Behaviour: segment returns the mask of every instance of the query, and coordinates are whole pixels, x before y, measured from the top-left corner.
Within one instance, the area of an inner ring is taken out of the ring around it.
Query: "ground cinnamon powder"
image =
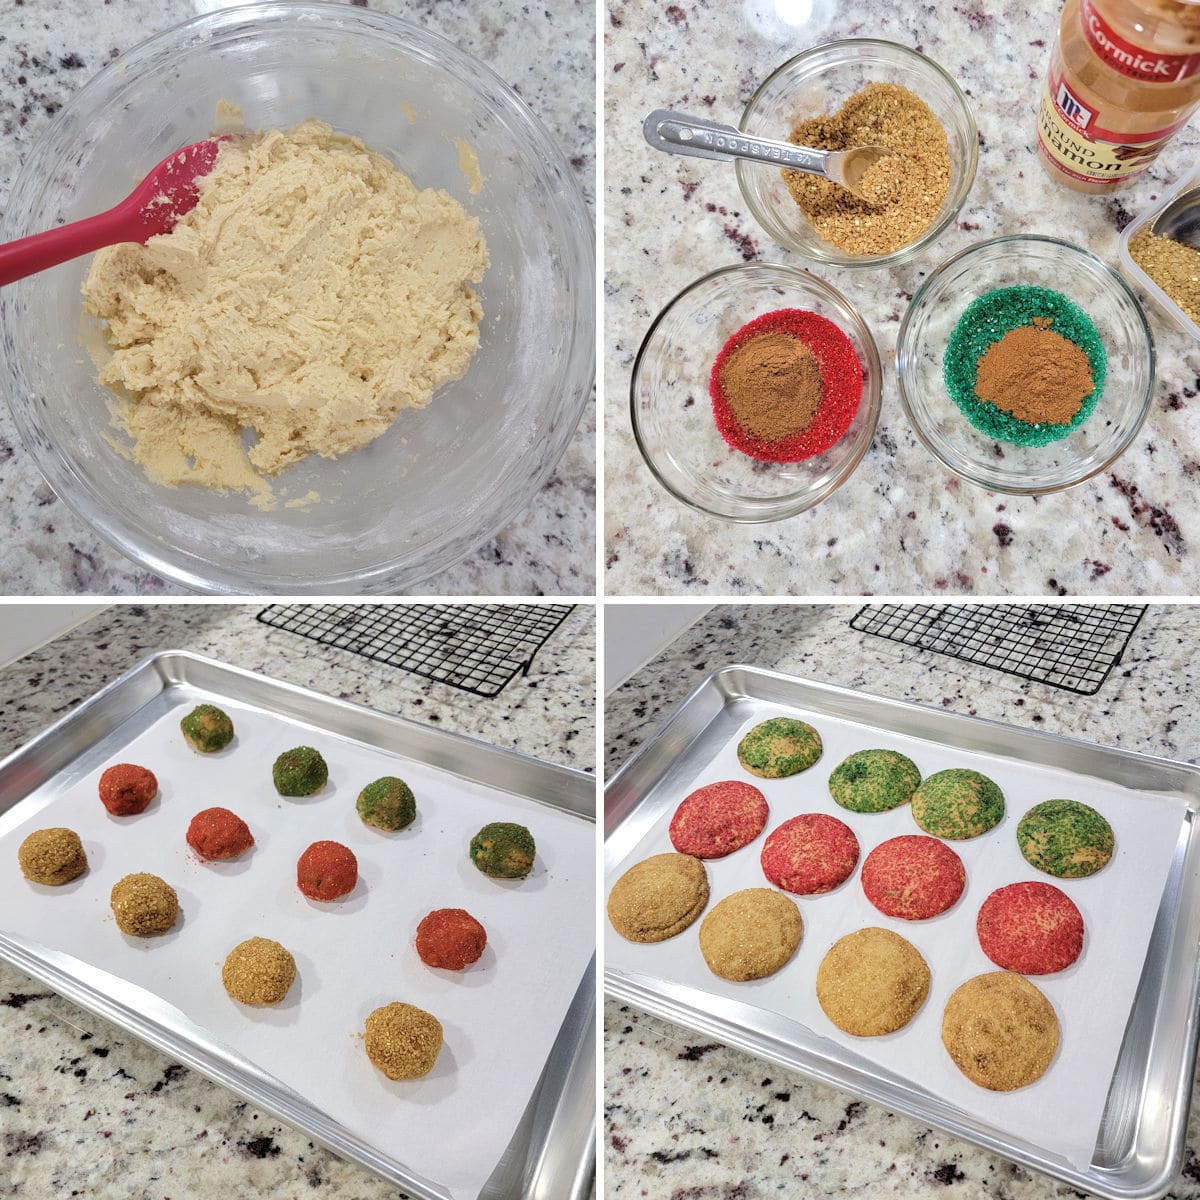
[[[977,362],[976,393],[981,400],[991,403],[1029,424],[1065,424],[1071,421],[1094,386],[1089,359],[1079,346],[1050,329],[1048,318],[1036,318],[1033,324],[1014,328],[990,346]]]
[[[721,373],[721,383],[738,424],[748,433],[770,443],[808,429],[821,402],[823,393],[820,368],[815,356],[802,342],[786,333],[776,332],[752,337],[730,355]]]

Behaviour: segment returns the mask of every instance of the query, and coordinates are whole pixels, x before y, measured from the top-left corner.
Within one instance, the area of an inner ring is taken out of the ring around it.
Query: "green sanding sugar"
[[[976,429],[997,440],[1028,446],[1041,446],[1066,437],[1090,417],[1102,393],[1106,375],[1106,353],[1093,321],[1080,307],[1059,292],[1036,286],[1013,286],[986,291],[965,309],[948,340],[943,367],[944,382],[953,401]],[[1049,318],[1051,330],[1077,345],[1088,359],[1094,386],[1072,419],[1064,424],[1028,423],[976,395],[977,363],[989,347],[1013,330],[1033,323],[1036,318]]]

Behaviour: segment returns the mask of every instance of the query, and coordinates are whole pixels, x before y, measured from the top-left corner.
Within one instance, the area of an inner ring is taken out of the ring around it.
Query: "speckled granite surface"
[[[148,36],[205,11],[232,6],[222,0],[108,0],[80,5],[76,0],[4,0],[0,5],[0,201],[2,205],[27,151],[70,96],[109,61]],[[373,9],[402,16],[443,35],[487,63],[513,87],[545,123],[570,160],[590,204],[594,198],[594,10],[588,0],[556,0],[534,7],[520,0],[448,5],[429,0],[368,0]],[[595,407],[590,403],[565,455],[527,511],[466,560],[414,588],[414,595],[592,594],[595,587]],[[23,447],[6,405],[0,402],[0,523],[9,533],[0,552],[0,595],[100,594],[153,595],[179,591],[112,549],[52,491]]]
[[[606,1196],[710,1200],[763,1200],[767,1197],[882,1196],[968,1200],[1061,1200],[1081,1193],[913,1121],[674,1027],[628,1005],[605,1003],[605,1117],[602,1133]],[[1190,762],[1200,757],[1200,717],[1192,703],[1200,641],[1200,611],[1163,605],[1148,611],[1120,664],[1096,697],[1081,697],[932,654],[915,652],[848,627],[856,606],[729,606],[709,614],[605,701],[606,772],[611,774],[709,672],[728,663],[748,663],[872,692]],[[1193,1105],[1182,1172],[1169,1193],[1176,1200],[1200,1198],[1200,1109]]]
[[[1196,158],[1200,126],[1195,120],[1142,180],[1112,198],[1084,198],[1046,182],[1034,154],[1034,112],[1061,6],[1056,0],[1002,0],[995,4],[938,0],[919,6],[881,5],[870,0],[789,5],[609,0],[603,73],[606,88],[605,585],[608,594],[768,595],[945,594],[1192,594],[1200,584],[1200,504],[1193,481],[1200,466],[1200,431],[1195,418],[1200,379],[1200,348],[1148,307],[1159,354],[1159,379],[1150,415],[1132,446],[1113,468],[1070,492],[1033,499],[989,494],[951,476],[916,439],[901,408],[892,365],[899,319],[928,271],[974,241],[1001,234],[1035,231],[1075,241],[1115,264],[1118,230]],[[735,125],[755,88],[774,67],[812,43],[845,36],[877,36],[922,49],[955,76],[968,94],[982,134],[978,175],[957,223],[907,266],[884,270],[817,269],[858,307],[874,333],[885,368],[881,417],[874,443],[856,473],[831,499],[797,518],[773,525],[735,526],[709,519],[677,503],[653,481],[633,441],[628,411],[631,364],[651,318],[685,285],[707,271],[751,259],[809,265],[772,242],[745,211],[731,166],[656,153],[644,144],[639,124],[654,107],[675,107]],[[786,27],[773,13],[812,10],[805,25]]]
[[[305,1137],[34,982],[6,964],[0,964],[0,1195],[40,1200],[51,1195],[150,1200],[199,1196],[335,1197],[359,1200],[399,1200],[400,1191],[314,1145]],[[529,677],[514,680],[495,700],[484,700],[339,650],[326,648],[255,622],[256,606],[162,606],[113,608],[0,672],[0,757],[7,754],[153,650],[186,648],[295,683],[570,766],[590,769],[594,755],[594,618],[591,606],[577,607],[535,659]]]

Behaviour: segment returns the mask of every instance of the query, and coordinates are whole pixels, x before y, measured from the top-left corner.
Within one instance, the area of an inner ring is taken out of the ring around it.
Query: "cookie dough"
[[[902,835],[883,842],[868,854],[861,871],[861,883],[867,899],[885,915],[906,920],[926,920],[951,908],[961,896],[966,884],[965,870],[961,859],[951,848],[935,838],[922,835]]]
[[[229,952],[222,969],[222,982],[227,992],[234,1000],[247,1005],[269,1005],[282,1002],[296,977],[296,963],[290,952],[277,941],[260,937],[253,937],[240,943]]]
[[[912,815],[918,826],[931,835],[952,840],[963,840],[979,836],[995,827],[1004,816],[1005,806],[1003,793],[996,783],[978,771],[953,767],[934,774],[925,779],[912,795],[911,804]]]
[[[1018,846],[1024,858],[1034,867],[1059,878],[1080,878],[1092,875],[1107,865],[1113,854],[1115,842],[1112,826],[1098,811],[1077,801],[1055,799],[1036,805],[1023,816],[1017,827]]]
[[[493,822],[484,826],[472,839],[469,846],[469,856],[479,870],[489,876],[496,878],[518,879],[525,878],[531,872],[536,852],[535,841],[528,828],[518,823],[508,822]]]
[[[192,748],[202,753],[213,753],[225,748],[234,738],[234,728],[231,718],[217,706],[205,703],[196,707],[181,720],[181,730],[185,739]]]
[[[415,940],[416,951],[425,965],[443,969],[461,971],[481,957],[487,945],[486,931],[481,923],[463,908],[445,908],[435,910],[426,915],[418,925]]]
[[[721,781],[704,786],[690,793],[679,805],[670,823],[669,835],[676,851],[702,858],[720,858],[752,842],[765,826],[769,813],[767,801],[758,788],[739,781]]]
[[[388,831],[396,831],[407,827],[416,818],[416,806],[414,794],[409,786],[399,778],[384,776],[370,783],[359,794],[356,805],[358,814],[364,823]]]
[[[857,1037],[879,1036],[896,1031],[910,1022],[927,998],[931,978],[929,968],[919,951],[902,936],[878,927],[868,927],[844,936],[832,945],[818,969],[816,987],[818,1000],[827,1017],[842,1031]]]
[[[144,811],[158,794],[157,777],[149,769],[136,764],[122,763],[108,768],[102,773],[98,787],[99,799],[110,814],[120,816],[135,815]]]
[[[348,894],[356,887],[358,876],[357,859],[353,852],[343,844],[330,840],[321,840],[310,844],[297,860],[297,885],[302,894],[311,900],[331,901]]]
[[[1021,975],[1003,971],[979,975],[960,985],[950,997],[943,1014],[942,1041],[958,1068],[976,1084],[994,1091],[1011,1091],[1031,1084],[1044,1074],[1056,1054],[1059,1041],[1059,1025],[1053,1007],[1043,993]]]
[[[709,968],[719,977],[734,981],[745,981],[763,978],[776,972],[790,960],[800,943],[803,930],[802,918],[795,901],[769,888],[752,888],[736,892],[722,900],[712,909],[701,924],[699,935],[700,949]]]
[[[659,942],[675,936],[691,925],[704,909],[709,898],[709,887],[706,869],[699,859],[681,854],[667,853],[653,856],[629,868],[616,882],[610,892],[607,907],[609,919],[616,932],[629,941],[645,943]]]
[[[760,723],[749,730],[739,742],[737,753],[740,764],[750,773],[763,778],[782,778],[806,770],[818,761],[823,751],[823,745],[818,731],[806,722],[790,718],[773,718]]]
[[[480,225],[444,190],[420,189],[387,158],[313,118],[291,129],[239,135],[223,143],[213,171],[199,181],[200,202],[168,234],[99,250],[84,284],[85,312],[108,323],[105,336],[114,350],[98,379],[118,393],[117,416],[134,443],[133,457],[156,482],[268,493],[267,477],[314,453],[331,459],[363,447],[388,429],[402,410],[424,408],[440,385],[463,376],[478,346],[482,308],[471,284],[481,279],[489,260]],[[243,429],[256,435],[248,452],[243,446]]]
[[[88,865],[85,851],[77,833],[66,827],[53,827],[34,831],[24,839],[18,849],[18,862],[23,875],[32,882],[53,886],[59,886],[70,882],[85,872]]]
[[[273,765],[272,778],[277,791],[285,797],[308,797],[319,791],[328,782],[328,767],[320,752],[309,746],[300,746],[286,751],[278,756]]]
[[[222,807],[212,807],[201,811],[192,818],[185,836],[188,844],[199,856],[207,860],[222,860],[237,857],[254,846],[254,839],[245,821],[230,810]]]
[[[410,1004],[394,1002],[373,1011],[367,1018],[365,1028],[365,1048],[370,1061],[391,1080],[408,1080],[423,1077],[434,1067],[443,1042],[442,1024],[430,1013]]]
[[[788,892],[809,895],[828,892],[843,883],[855,868],[859,857],[859,844],[852,830],[838,818],[818,813],[805,813],[785,821],[768,836],[761,851],[760,862],[765,876],[772,883]]]
[[[921,781],[919,769],[907,756],[894,751],[876,749],[856,752],[843,761],[830,775],[829,788],[833,799],[842,807],[855,812],[872,813],[887,811],[908,802]]]
[[[179,908],[177,894],[173,888],[158,876],[148,873],[134,873],[124,877],[112,887],[110,904],[118,927],[126,934],[136,936],[149,936],[164,933],[173,927],[178,916]]]
[[[1082,951],[1085,928],[1080,910],[1065,893],[1048,883],[1030,881],[1014,883],[994,890],[983,903],[977,916],[977,934],[982,950],[998,967],[1025,975],[1054,973],[1065,969],[1074,963]]]

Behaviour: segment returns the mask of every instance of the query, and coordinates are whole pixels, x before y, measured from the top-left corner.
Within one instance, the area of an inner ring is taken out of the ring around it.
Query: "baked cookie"
[[[796,902],[770,888],[751,888],[736,892],[722,900],[708,913],[701,925],[699,933],[700,949],[709,967],[717,976],[734,981],[745,981],[767,977],[777,971],[788,962],[800,944],[804,927]]]
[[[977,917],[977,933],[981,947],[989,959],[1002,969],[1028,975],[1048,974],[1066,969],[1080,956],[1084,937],[1084,923],[1078,908],[1063,891],[1047,883],[1031,881],[1011,884],[993,891],[982,904]]]
[[[861,883],[867,899],[885,915],[911,921],[928,919],[949,909],[958,901],[965,887],[966,877],[961,859],[951,848],[935,838],[922,835],[902,835],[883,842],[869,853],[864,862],[861,874]]]
[[[679,804],[670,824],[669,833],[673,845],[678,852],[700,858],[720,858],[747,845],[763,831],[769,814],[767,801],[759,789],[742,781],[724,781],[707,785],[692,792]]]
[[[1059,1025],[1051,1002],[1023,976],[1010,972],[994,972],[973,977],[958,987],[947,1001],[942,1024],[942,1041],[954,1062],[967,1077],[980,1086],[995,1091],[1011,1091],[1032,1084],[1044,1074],[1056,1054],[1059,1040]]]
[[[707,873],[702,862],[695,857],[674,853],[665,853],[650,857],[629,868],[614,884],[608,899],[607,912],[613,928],[629,941],[647,943],[663,941],[680,933],[694,922],[706,906],[709,896]]]
[[[746,733],[739,743],[737,752],[739,761],[746,770],[757,776],[770,779],[789,776],[807,769],[815,764],[821,756],[823,747],[820,735],[812,726],[800,720],[780,717],[761,722]]]
[[[843,761],[829,777],[829,790],[834,800],[842,807],[855,812],[872,813],[887,811],[908,802],[921,781],[920,772],[913,761],[894,750],[875,749],[856,752]]]
[[[1018,846],[1024,858],[1035,868],[1060,878],[1080,878],[1092,875],[1107,865],[1113,854],[1115,842],[1112,827],[1099,812],[1077,801],[1055,799],[1036,805],[1023,816],[1017,827]]]
[[[896,1031],[909,1023],[926,999],[930,984],[929,968],[919,951],[905,939],[892,931],[869,926],[842,937],[827,952],[817,972],[816,988],[818,1000],[827,1017],[844,1032],[859,1037],[879,1036]]]
[[[1005,807],[1003,793],[991,779],[974,770],[955,768],[936,773],[925,779],[911,796],[913,820],[928,834],[952,840],[962,840],[980,836],[996,826],[1003,817]]]
[[[786,891],[805,895],[820,894],[836,888],[851,874],[859,859],[859,844],[852,830],[837,818],[820,813],[807,813],[788,819],[766,838],[760,858],[762,868],[767,880]]]

